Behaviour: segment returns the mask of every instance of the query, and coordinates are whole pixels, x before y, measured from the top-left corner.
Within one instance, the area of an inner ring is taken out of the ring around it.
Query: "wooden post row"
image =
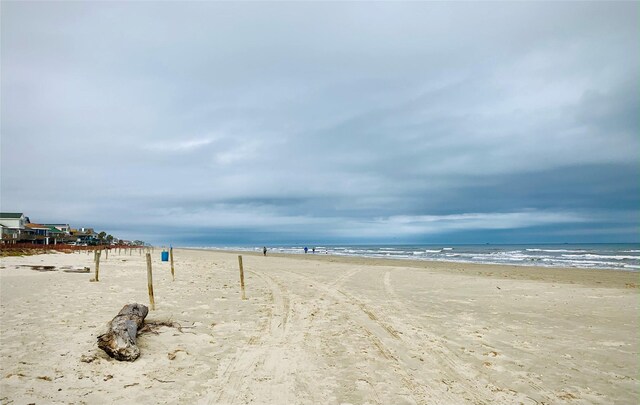
[[[241,255],[238,256],[240,275],[240,281],[241,285],[242,299],[245,300],[246,300],[245,290],[244,279],[243,264]]]
[[[155,304],[153,290],[152,273],[151,254],[147,252],[146,256],[147,266],[148,289],[148,290],[151,308],[153,310],[155,310]]]
[[[174,268],[174,267],[173,248],[171,246],[170,249],[169,253],[170,257],[171,273],[173,281],[175,281]]]
[[[101,252],[97,251],[95,253],[95,281],[98,282],[99,280],[99,273],[100,257],[100,253]]]

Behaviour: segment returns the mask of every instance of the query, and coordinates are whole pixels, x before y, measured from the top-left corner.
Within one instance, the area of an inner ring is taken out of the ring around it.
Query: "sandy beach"
[[[133,363],[113,360],[97,347],[96,338],[124,305],[133,302],[149,305],[145,257],[137,252],[112,252],[100,262],[100,282],[90,282],[94,268],[92,254],[60,254],[0,258],[0,404],[97,404],[101,403],[174,404],[631,404],[639,403],[639,273],[633,272],[378,260],[315,255],[259,255],[243,252],[247,300],[241,300],[237,253],[175,249],[175,282],[167,262],[161,262],[159,248],[153,254],[153,273],[156,308],[145,319],[153,327],[137,336],[142,355]],[[64,272],[88,266],[92,273]],[[31,266],[56,266],[45,271]]]

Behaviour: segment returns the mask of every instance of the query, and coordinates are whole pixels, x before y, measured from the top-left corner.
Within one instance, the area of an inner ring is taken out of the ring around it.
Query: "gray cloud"
[[[260,238],[287,241],[315,238],[320,241],[469,240],[514,239],[597,241],[638,239],[628,228],[638,226],[640,125],[637,116],[640,60],[636,3],[141,3],[4,3],[2,12],[1,209],[25,211],[35,219],[105,227],[130,238],[144,233],[153,242],[175,237],[185,243],[225,242],[252,243]]]

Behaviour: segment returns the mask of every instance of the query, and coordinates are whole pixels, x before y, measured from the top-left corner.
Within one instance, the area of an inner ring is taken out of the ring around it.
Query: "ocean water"
[[[316,249],[315,254],[395,259],[402,260],[446,261],[455,262],[524,265],[528,266],[614,269],[636,271],[640,270],[640,244],[587,244],[497,245],[488,244],[484,245],[371,245],[308,246],[308,254],[312,254],[312,247]],[[269,252],[296,254],[304,254],[304,246],[268,246]],[[262,252],[262,247],[227,247],[210,249],[227,249]]]

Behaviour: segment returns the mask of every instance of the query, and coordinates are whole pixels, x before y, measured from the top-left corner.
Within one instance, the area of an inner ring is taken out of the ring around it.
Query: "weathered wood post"
[[[174,268],[174,267],[173,248],[171,246],[170,249],[169,253],[170,257],[171,273],[173,281],[175,281]]]
[[[241,255],[238,256],[240,275],[240,282],[241,286],[242,298],[244,301],[246,298],[245,292],[244,277],[243,266],[242,257]]]
[[[96,251],[95,260],[95,281],[98,282],[99,280],[99,274],[100,256],[100,252],[98,251]]]
[[[105,260],[108,260],[108,255],[109,249],[107,248],[105,248],[105,254],[106,252],[105,256]]]
[[[146,256],[147,266],[148,286],[148,290],[151,308],[153,310],[155,310],[155,306],[153,289],[152,280],[152,273],[151,254],[147,252]]]

